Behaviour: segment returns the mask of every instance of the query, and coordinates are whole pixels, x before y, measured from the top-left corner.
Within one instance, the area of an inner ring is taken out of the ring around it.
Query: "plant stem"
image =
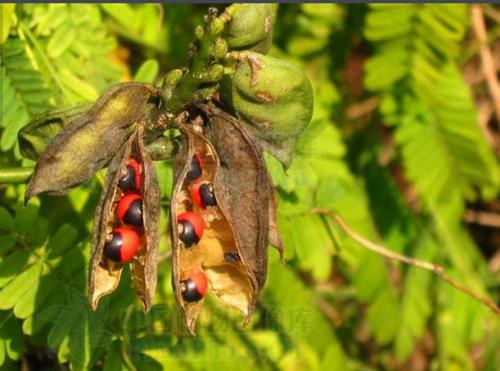
[[[482,295],[466,287],[460,283],[454,280],[447,275],[442,266],[398,254],[380,245],[374,243],[366,239],[352,230],[342,218],[331,210],[325,209],[314,209],[311,211],[315,214],[324,215],[334,220],[347,235],[364,247],[384,257],[433,272],[441,279],[453,287],[463,292],[481,302],[498,315],[500,313],[500,309],[494,302]]]
[[[33,171],[33,167],[20,167],[16,168],[0,168],[0,184],[19,184],[26,183],[30,176]]]
[[[481,6],[479,5],[473,5],[471,12],[472,23],[475,34],[480,43],[480,54],[482,69],[486,79],[488,88],[495,111],[498,123],[500,121],[500,85],[497,79],[494,60],[492,53],[487,44],[487,34],[486,27]]]
[[[189,69],[175,87],[164,87],[168,92],[164,95],[170,97],[164,101],[162,113],[167,113],[175,115],[187,104],[195,102],[215,91],[222,76],[216,81],[206,81],[204,80],[211,66],[221,61],[221,58],[213,55],[213,49],[220,32],[214,34],[211,29],[211,23],[217,16],[215,10],[209,10],[208,18],[203,29],[203,34],[198,40],[198,47],[189,51],[192,52]],[[227,18],[224,16],[217,18],[223,23],[227,22]]]
[[[133,363],[130,357],[129,352],[129,345],[130,340],[129,337],[129,322],[133,307],[129,306],[126,311],[125,316],[123,322],[123,336],[121,346],[121,351],[122,359],[125,365],[129,371],[137,371],[137,369]]]

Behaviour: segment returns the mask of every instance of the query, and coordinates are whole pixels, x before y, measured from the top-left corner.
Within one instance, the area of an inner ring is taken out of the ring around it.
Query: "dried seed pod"
[[[142,139],[143,131],[140,125],[138,131],[133,134],[122,148],[109,166],[107,177],[95,215],[92,243],[92,255],[89,274],[88,288],[90,305],[95,310],[101,298],[113,292],[118,285],[123,266],[122,261],[127,259],[115,259],[107,257],[104,253],[105,244],[110,241],[116,228],[122,225],[118,214],[125,216],[123,206],[119,207],[120,201],[127,197],[127,202],[129,206],[133,204],[132,198],[142,200],[141,221],[142,226],[136,226],[134,230],[140,235],[140,243],[135,255],[129,252],[126,258],[134,255],[130,261],[133,286],[144,305],[146,312],[151,306],[156,285],[158,233],[157,229],[159,214],[160,195],[154,166],[148,154],[145,150]],[[142,170],[141,183],[135,194],[125,194],[118,185],[121,178],[127,175],[127,165],[130,164],[130,159],[134,159]]]
[[[57,109],[48,111],[35,116],[18,132],[18,139],[20,151],[23,157],[35,160],[44,152],[47,146],[54,137],[77,118],[90,109],[91,105],[87,104],[63,109]]]
[[[174,160],[174,186],[171,204],[171,233],[173,253],[173,284],[177,302],[182,312],[186,326],[193,334],[196,319],[200,312],[203,300],[188,301],[183,295],[184,283],[192,272],[203,272],[207,278],[211,289],[224,304],[241,310],[249,321],[266,278],[267,264],[267,248],[269,241],[282,252],[282,246],[275,223],[275,206],[274,190],[261,153],[252,136],[239,121],[222,111],[202,104],[198,109],[199,116],[189,122],[180,120],[179,125],[184,139]],[[186,176],[190,168],[194,152],[203,160],[203,172],[196,182],[212,184],[216,205],[200,212],[205,224],[203,235],[196,245],[187,248],[180,241],[177,226],[178,216],[193,209],[192,188],[196,183]]]
[[[25,201],[40,193],[47,193],[57,195],[65,194],[72,188],[86,181],[100,169],[108,164],[120,149],[132,132],[136,130],[135,125],[145,116],[146,104],[153,93],[152,85],[130,82],[113,85],[90,108],[90,109],[66,125],[58,135],[53,138],[39,158],[31,179],[26,190]]]

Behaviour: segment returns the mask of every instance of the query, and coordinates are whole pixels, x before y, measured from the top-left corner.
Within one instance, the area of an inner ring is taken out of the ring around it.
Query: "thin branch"
[[[491,51],[486,43],[488,38],[482,9],[480,5],[477,4],[472,6],[471,14],[473,29],[480,43],[480,55],[482,68],[486,79],[489,92],[494,105],[497,119],[500,123],[500,86],[497,79],[494,61]]]
[[[330,321],[335,327],[336,327],[340,326],[343,321],[340,315],[336,309],[327,301],[320,298],[315,298],[314,302],[315,302],[316,305]]]
[[[484,10],[485,15],[493,20],[497,23],[500,23],[500,12],[499,12],[493,8],[493,6],[489,4],[485,4],[483,8]]]
[[[366,239],[352,230],[342,218],[331,210],[325,209],[312,209],[313,213],[327,216],[335,221],[346,234],[362,246],[378,254],[390,259],[402,262],[406,264],[427,270],[435,273],[437,276],[450,285],[463,292],[486,305],[497,314],[500,314],[500,309],[494,302],[478,293],[477,293],[451,278],[445,273],[444,268],[439,265],[415,259],[402,255],[396,253],[380,245],[374,243]]]
[[[121,353],[122,359],[125,365],[129,371],[138,371],[131,359],[129,355],[129,348],[130,344],[129,333],[129,322],[133,307],[129,306],[126,312],[123,324],[124,329],[122,337],[121,348]]]
[[[378,96],[375,96],[363,101],[352,105],[346,108],[346,117],[352,120],[363,116],[375,110],[379,106],[380,100]]]
[[[26,183],[30,176],[33,171],[33,167],[21,167],[17,168],[0,168],[0,184],[19,184]]]
[[[483,226],[486,226],[496,228],[500,228],[500,214],[489,212],[470,210],[466,210],[464,217],[465,221]]]

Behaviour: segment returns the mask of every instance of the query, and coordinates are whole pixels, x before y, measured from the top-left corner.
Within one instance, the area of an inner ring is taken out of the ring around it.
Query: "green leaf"
[[[19,203],[16,210],[16,214],[14,218],[15,227],[15,231],[19,233],[28,233],[34,225],[37,220],[38,211],[39,211],[38,207],[31,204],[24,206]]]
[[[16,241],[10,236],[1,236],[0,234],[0,255],[6,253],[4,252],[9,250],[15,245]],[[0,263],[3,259],[0,258]]]
[[[16,142],[18,131],[29,119],[33,115],[49,108],[49,100],[51,96],[51,92],[47,87],[40,72],[36,69],[33,63],[28,57],[26,53],[26,45],[24,41],[17,38],[9,38],[2,46],[2,53],[0,57],[2,89],[1,111],[0,112],[1,117],[0,126],[5,128],[1,135],[0,142],[0,150],[6,151],[12,148]]]
[[[9,31],[12,23],[12,19],[14,14],[15,6],[17,4],[1,4],[0,7],[0,11],[2,23],[0,42],[0,45],[4,43],[7,39],[9,35]],[[0,357],[0,364],[4,363],[1,360],[1,355]]]
[[[59,73],[63,86],[75,94],[80,98],[80,101],[89,101],[87,102],[95,101],[99,95],[96,89],[89,83],[80,78],[67,68],[60,68]]]
[[[3,340],[1,338],[0,340],[0,366],[2,366],[4,364],[6,356],[5,344]]]
[[[2,230],[7,232],[15,230],[14,229],[14,220],[10,213],[4,208],[0,206],[0,231],[3,231]]]
[[[52,259],[60,256],[66,252],[69,249],[74,247],[74,243],[78,233],[75,228],[68,224],[63,224],[50,239],[50,241],[47,247],[48,253],[47,258]]]
[[[15,277],[17,276],[27,261],[29,257],[29,253],[24,250],[19,250],[21,251],[16,251],[9,255],[3,260],[0,263],[0,288],[4,286]]]
[[[18,322],[13,316],[8,315],[4,316],[0,316],[0,322],[2,325],[0,328],[0,343],[3,342],[5,353],[9,359],[16,360],[20,359],[23,353],[23,345],[22,332]]]
[[[100,4],[104,11],[109,14],[119,22],[122,26],[126,27],[130,27],[131,24],[134,24],[135,19],[134,18],[134,12],[130,4],[108,4],[104,3]]]
[[[396,357],[401,361],[405,361],[415,346],[415,342],[422,337],[426,327],[426,320],[430,316],[432,308],[431,303],[431,299],[429,294],[432,281],[432,273],[412,266],[408,271],[405,278],[400,319],[394,345]],[[419,259],[432,262],[434,255],[438,252],[438,247],[435,242],[427,236],[422,236],[414,256]]]
[[[342,350],[338,344],[331,344],[326,351],[324,356],[321,362],[320,369],[325,370],[337,371],[341,371],[345,370],[346,364],[346,359],[345,355]]]
[[[39,278],[42,271],[43,262],[38,261],[20,274],[6,285],[0,292],[0,309],[11,309],[31,288]]]
[[[38,279],[29,289],[24,295],[17,303],[14,308],[14,313],[17,318],[24,319],[28,318],[30,316],[41,307],[47,297],[50,295],[57,283],[55,277],[51,275],[47,275]]]
[[[134,77],[134,81],[147,82],[151,82],[149,83],[153,83],[158,74],[159,66],[158,62],[154,59],[149,59],[142,63],[142,64],[137,71]]]
[[[107,350],[107,354],[103,368],[103,371],[125,371],[126,369],[122,361],[121,356],[121,347],[122,345],[120,341],[116,340],[110,346]]]
[[[59,57],[75,40],[77,36],[75,27],[71,23],[67,23],[57,29],[50,38],[47,45],[47,50],[48,56],[55,59]]]

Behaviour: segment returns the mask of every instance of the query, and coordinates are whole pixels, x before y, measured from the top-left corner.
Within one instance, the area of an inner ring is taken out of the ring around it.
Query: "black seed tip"
[[[187,279],[180,282],[184,285],[184,288],[182,292],[182,296],[185,301],[191,303],[191,302],[195,302],[200,300],[204,297],[203,296],[198,290],[194,281],[190,279]]]
[[[138,228],[142,227],[143,223],[142,214],[143,214],[142,209],[142,204],[141,199],[137,199],[131,203],[128,209],[123,218],[123,220],[126,224],[131,225],[137,228]]]
[[[216,199],[214,194],[213,185],[206,183],[201,184],[201,185],[199,189],[201,198],[204,206],[216,206],[217,204]]]
[[[178,221],[181,226],[179,233],[179,238],[183,243],[186,247],[190,247],[196,244],[199,240],[198,236],[197,236],[193,226],[189,221],[185,220]]]
[[[119,233],[114,232],[111,240],[106,242],[104,248],[103,253],[105,257],[111,260],[116,262],[120,262],[121,260],[121,248],[123,243],[122,238],[120,233]]]
[[[187,173],[186,174],[186,178],[189,182],[198,178],[202,175],[202,170],[201,165],[198,159],[195,155],[193,155],[190,167]]]
[[[121,177],[118,183],[118,187],[123,191],[130,191],[135,190],[136,186],[135,179],[135,175],[136,177],[135,171],[132,166],[128,165],[127,166],[126,168],[127,172],[122,178]]]

